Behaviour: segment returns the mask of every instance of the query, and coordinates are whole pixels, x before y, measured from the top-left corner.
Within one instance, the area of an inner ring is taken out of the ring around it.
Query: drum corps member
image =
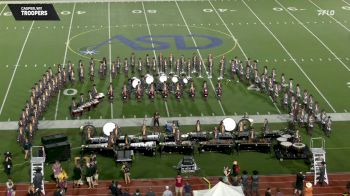
[[[113,87],[112,83],[110,83],[108,89],[108,93],[107,93],[109,97],[109,99],[111,102],[114,98],[114,94]]]
[[[191,81],[191,86],[189,90],[189,96],[192,98],[196,97],[195,96],[195,90],[194,83],[195,82]]]
[[[208,90],[207,83],[205,80],[203,83],[203,97],[206,99],[208,96]]]

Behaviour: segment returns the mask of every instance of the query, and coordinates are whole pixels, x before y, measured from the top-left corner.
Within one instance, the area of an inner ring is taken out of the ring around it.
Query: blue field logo
[[[161,50],[165,50],[170,48],[172,42],[175,42],[175,46],[177,50],[188,50],[205,49],[209,49],[221,46],[223,42],[220,38],[208,35],[202,34],[178,35],[174,34],[166,35],[151,35],[153,36],[146,35],[137,37],[133,40],[126,37],[122,35],[117,35],[111,38],[96,45],[88,46],[84,47],[79,50],[81,54],[86,55],[93,55],[98,53],[99,48],[100,48],[114,42],[119,42],[130,48],[135,51]],[[204,45],[190,46],[186,44],[186,39],[191,39],[200,40],[205,43]],[[152,42],[153,44],[154,47],[152,47]]]

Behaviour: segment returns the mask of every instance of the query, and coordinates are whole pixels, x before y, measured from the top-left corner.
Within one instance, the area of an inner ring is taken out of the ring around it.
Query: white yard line
[[[112,45],[111,36],[111,25],[110,8],[110,2],[108,2],[108,26],[109,42],[109,63],[110,67],[109,65],[110,75],[110,82],[112,82],[112,75],[111,71],[112,59],[112,51],[111,46],[112,48],[111,43]],[[113,102],[110,102],[111,110],[111,119],[115,118],[114,117],[113,112]]]
[[[281,42],[275,35],[265,24],[256,14],[249,6],[244,0],[241,1],[245,4],[245,5],[250,11],[259,21],[265,28],[273,37],[279,44],[292,60],[303,74],[313,86],[321,96],[326,102],[332,110],[333,112],[337,112],[336,111],[334,108],[326,98],[323,94],[317,87],[314,83],[309,77],[306,73],[301,67],[299,64],[291,54],[284,46]]]
[[[14,70],[11,78],[4,98],[0,109],[0,115],[2,114],[3,108],[7,99],[8,94],[10,90],[12,83],[18,67],[20,61],[25,47],[30,34],[35,21],[32,21],[31,25],[29,29],[24,42],[21,49],[19,56],[15,65],[15,69]]]
[[[192,35],[192,33],[188,25],[186,20],[183,15],[182,11],[179,6],[177,0],[174,1],[177,7],[185,25],[190,35]],[[204,70],[207,72],[206,68],[205,63],[203,60],[202,56],[197,46],[197,44],[193,36],[191,36],[192,40],[194,44],[197,49],[196,48],[198,55],[199,53],[200,58],[203,63]],[[218,102],[222,111],[223,115],[227,115],[226,114],[223,108],[222,104],[220,100],[218,100]],[[211,79],[209,78],[210,83],[213,89],[214,93],[216,92],[215,89],[215,88]]]
[[[346,2],[348,1],[343,0],[342,1],[348,5],[350,5],[350,3]]]
[[[328,15],[328,16],[341,26],[349,32],[350,32],[350,29],[348,28],[339,21],[332,16],[330,15]],[[322,10],[324,10],[320,7],[315,3],[311,0],[307,0],[319,9]]]
[[[154,47],[155,49],[152,36],[151,31],[149,25],[150,27],[148,20],[145,8],[144,3],[145,2],[141,1],[144,15],[145,16],[146,24],[148,30],[149,36],[150,34],[150,38],[152,45],[152,47],[155,59],[157,60],[157,56]],[[165,100],[164,102],[168,118],[169,116],[170,118],[170,116],[167,103]],[[158,67],[157,68],[158,70]]]
[[[1,9],[0,16],[1,16],[5,9],[7,5],[6,3],[5,5],[2,10]]]
[[[221,21],[224,25],[231,36],[234,42],[236,42],[239,48],[247,61],[248,57],[244,51],[243,50],[237,39],[235,37],[231,31],[228,27],[224,20],[223,20],[221,16],[218,12],[217,10],[211,2],[210,0],[208,0],[208,1],[217,15],[220,19]],[[276,103],[273,102],[273,104],[278,112],[280,115],[281,113],[281,112],[277,106]],[[271,100],[273,99],[270,96]]]
[[[297,21],[298,21],[298,23],[302,26],[322,44],[336,59],[343,65],[346,70],[347,68],[347,71],[350,71],[350,69],[330,48],[318,37],[309,29],[297,18],[287,9],[277,0],[274,1],[279,4],[285,11]]]
[[[62,66],[63,67],[65,67],[65,65],[67,54],[69,42],[71,31],[71,30],[74,16],[76,4],[75,2],[73,6],[73,11],[71,12],[72,16],[71,17],[69,29],[67,37],[65,52],[63,61]],[[58,111],[59,103],[60,98],[61,90],[59,90],[56,106],[54,119],[56,120],[57,119],[57,115]]]

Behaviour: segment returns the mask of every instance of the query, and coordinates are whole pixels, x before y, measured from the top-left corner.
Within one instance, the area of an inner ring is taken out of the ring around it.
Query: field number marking
[[[317,10],[318,14],[318,16],[322,16],[326,15],[329,16],[333,16],[335,14],[335,10]]]
[[[143,10],[132,10],[131,12],[134,14],[143,14],[144,13]],[[146,13],[151,14],[156,14],[157,12],[157,10],[145,10]]]
[[[71,13],[71,11],[61,11],[60,14],[63,15],[70,15]],[[77,11],[74,13],[79,15],[87,13],[86,11]]]
[[[215,9],[219,12],[223,13],[224,12],[231,11],[232,12],[237,10],[232,10],[220,8]],[[215,11],[216,10],[209,8],[205,8],[207,9],[203,9],[203,12],[210,13]]]
[[[347,82],[347,85],[349,89],[350,87],[350,82]]]
[[[64,95],[68,96],[72,96],[76,95],[78,91],[76,89],[72,88],[67,88],[69,89],[65,89],[63,92]]]
[[[342,9],[350,11],[350,6],[342,6]]]
[[[289,7],[285,8],[288,9],[290,11],[302,11],[307,9],[303,9],[294,7]],[[280,7],[274,7],[273,10],[276,11],[281,12],[279,11],[284,11],[284,9]]]

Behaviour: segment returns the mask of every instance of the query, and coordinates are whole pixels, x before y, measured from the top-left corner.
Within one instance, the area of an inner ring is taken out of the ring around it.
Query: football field
[[[55,3],[54,7],[59,15],[61,21],[15,21],[6,3],[0,5],[0,121],[16,121],[30,95],[30,90],[50,66],[56,72],[58,63],[67,68],[68,60],[75,64],[75,70],[80,59],[86,67],[84,83],[69,84],[56,96],[50,100],[49,107],[44,115],[45,120],[57,120],[70,119],[69,106],[73,96],[78,97],[80,93],[87,94],[94,84],[88,80],[88,70],[89,60],[92,56],[97,61],[106,58],[109,66],[118,56],[122,59],[130,57],[133,52],[144,60],[147,53],[152,57],[158,57],[161,53],[167,58],[171,52],[177,59],[183,54],[187,60],[195,53],[206,64],[202,68],[203,78],[192,75],[197,92],[201,91],[203,81],[208,81],[209,95],[207,101],[198,94],[193,100],[185,95],[179,103],[172,93],[166,102],[158,94],[153,103],[146,95],[141,102],[136,102],[134,95],[129,102],[123,103],[120,96],[123,83],[133,77],[141,77],[137,72],[126,77],[119,73],[115,79],[95,80],[98,91],[106,94],[109,83],[112,81],[117,97],[112,104],[106,100],[99,104],[97,108],[83,115],[83,119],[138,118],[151,115],[158,110],[162,116],[174,117],[183,116],[216,116],[252,114],[269,114],[288,113],[281,105],[279,100],[275,105],[267,95],[250,89],[246,85],[231,79],[229,60],[236,56],[243,61],[250,58],[258,61],[259,72],[262,73],[263,67],[267,66],[270,74],[272,67],[276,69],[278,82],[282,73],[286,74],[286,79],[293,78],[295,86],[298,82],[302,90],[306,88],[328,113],[348,113],[350,107],[350,0],[298,0],[294,1],[284,0],[217,0],[201,1],[142,1],[74,3]],[[214,94],[219,75],[219,60],[224,54],[226,58],[225,74],[223,81],[223,96],[219,101]],[[209,79],[206,71],[207,67],[206,63],[209,53],[214,55],[213,77]],[[156,82],[158,77],[154,76]]]

